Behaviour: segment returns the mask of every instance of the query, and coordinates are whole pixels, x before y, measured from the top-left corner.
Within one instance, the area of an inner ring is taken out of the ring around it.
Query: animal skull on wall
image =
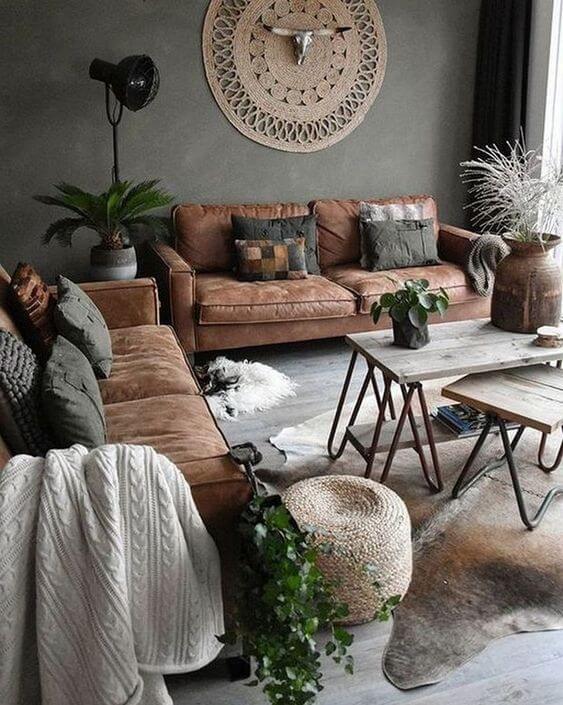
[[[294,29],[264,25],[266,29],[274,34],[292,38],[296,60],[298,65],[302,65],[313,43],[315,36],[333,36],[336,34],[341,34],[352,29],[352,27],[346,26],[331,28],[305,29]]]

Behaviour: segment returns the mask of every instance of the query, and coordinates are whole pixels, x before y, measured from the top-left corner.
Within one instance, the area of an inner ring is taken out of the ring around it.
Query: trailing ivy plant
[[[320,552],[309,541],[312,532],[301,531],[278,496],[265,498],[255,496],[243,513],[240,529],[242,536],[242,553],[240,587],[233,630],[220,638],[223,643],[234,643],[241,638],[244,654],[255,659],[255,677],[248,685],[261,685],[271,705],[305,705],[313,702],[323,687],[321,665],[322,652],[344,667],[346,672],[353,673],[353,657],[347,652],[353,641],[353,635],[335,624],[349,613],[347,606],[336,601],[331,586],[317,567],[315,561]],[[322,630],[331,634],[321,650],[318,641],[318,634]]]
[[[385,293],[371,306],[371,313],[374,323],[378,322],[382,312],[387,311],[392,319],[398,323],[403,323],[407,318],[414,328],[420,329],[426,325],[429,314],[436,312],[443,316],[449,305],[449,295],[445,289],[440,288],[438,293],[428,292],[429,282],[425,279],[418,280],[407,280],[402,288],[393,293]]]

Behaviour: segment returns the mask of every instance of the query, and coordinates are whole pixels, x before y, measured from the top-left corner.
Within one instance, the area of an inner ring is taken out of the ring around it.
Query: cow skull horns
[[[332,28],[304,29],[294,29],[264,25],[265,29],[277,35],[292,38],[296,60],[298,65],[302,65],[312,45],[315,36],[333,36],[336,34],[341,34],[353,28],[348,26],[343,26]]]

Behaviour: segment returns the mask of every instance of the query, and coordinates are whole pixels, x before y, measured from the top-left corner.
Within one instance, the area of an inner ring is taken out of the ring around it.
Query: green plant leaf
[[[377,324],[380,318],[382,311],[382,307],[378,304],[374,303],[371,308],[371,314],[374,324]]]
[[[62,246],[70,247],[72,244],[72,237],[76,230],[82,227],[89,227],[89,221],[80,217],[74,218],[63,218],[52,223],[47,229],[42,238],[43,244],[49,244],[54,238]]]
[[[408,305],[405,301],[400,303],[396,304],[390,309],[389,314],[393,320],[399,323],[403,322],[407,316],[409,309]]]
[[[429,311],[434,307],[434,295],[427,293],[421,293],[418,297],[419,302],[422,307]]]
[[[387,309],[392,307],[395,303],[395,296],[390,293],[386,293],[381,296],[379,301],[379,305],[383,308]]]
[[[437,312],[441,315],[445,315],[444,314],[448,308],[449,304],[448,300],[443,297],[437,297],[435,301],[435,308]]]
[[[423,327],[427,322],[428,318],[428,314],[425,308],[421,305],[417,305],[409,309],[408,314],[409,320],[413,326],[419,329]]]

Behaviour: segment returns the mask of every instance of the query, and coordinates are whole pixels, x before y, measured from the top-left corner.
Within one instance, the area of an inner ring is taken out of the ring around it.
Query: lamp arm
[[[120,101],[116,100],[113,106],[110,106],[110,87],[107,82],[105,85],[105,101],[107,118],[112,128],[113,150],[113,156],[112,179],[113,183],[117,183],[120,179],[119,168],[118,129],[118,126],[121,120],[123,112],[123,105]]]

